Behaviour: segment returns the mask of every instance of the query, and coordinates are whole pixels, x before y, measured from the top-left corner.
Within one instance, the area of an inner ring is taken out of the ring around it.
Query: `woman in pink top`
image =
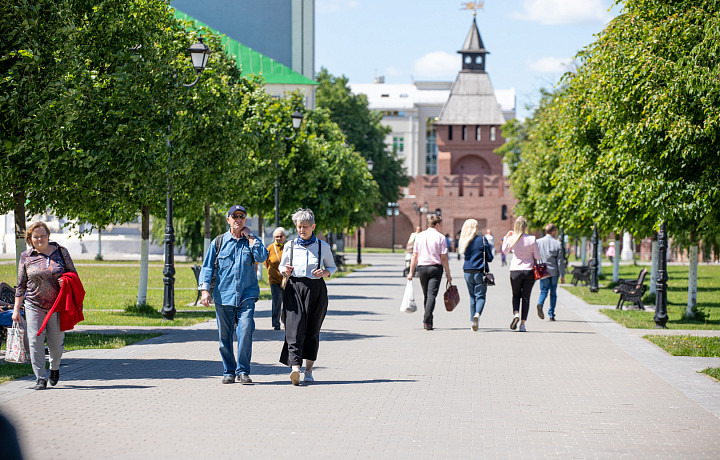
[[[510,264],[510,278],[513,296],[512,295],[513,318],[509,329],[515,330],[520,320],[519,332],[526,332],[525,324],[528,317],[531,291],[535,282],[533,268],[535,260],[541,259],[535,237],[524,233],[527,229],[527,220],[521,216],[515,220],[514,228],[505,235],[501,250],[505,255],[512,251],[514,256]],[[522,317],[520,317],[520,307],[522,301]]]

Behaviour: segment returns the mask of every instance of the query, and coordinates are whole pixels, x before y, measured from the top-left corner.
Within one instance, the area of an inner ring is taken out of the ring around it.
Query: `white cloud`
[[[427,54],[416,60],[413,65],[414,76],[424,78],[433,78],[452,77],[457,74],[461,67],[461,60],[459,55],[440,51],[436,51]]]
[[[514,14],[515,18],[547,25],[566,24],[593,22],[607,22],[610,17],[606,0],[524,0],[522,7],[522,11]]]
[[[574,62],[572,58],[545,57],[532,61],[528,64],[528,68],[530,71],[542,73],[563,73],[570,69],[571,64]]]
[[[353,9],[359,6],[359,2],[354,0],[317,0],[316,11],[327,12],[332,12],[345,11]]]

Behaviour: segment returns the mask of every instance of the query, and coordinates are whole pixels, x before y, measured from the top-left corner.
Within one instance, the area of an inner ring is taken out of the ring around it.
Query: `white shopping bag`
[[[406,286],[402,302],[401,301],[400,312],[412,313],[418,310],[415,302],[412,281],[408,280]]]
[[[12,328],[8,330],[6,346],[5,361],[17,363],[24,363],[28,361],[28,355],[24,341],[25,330],[17,323],[13,323]]]

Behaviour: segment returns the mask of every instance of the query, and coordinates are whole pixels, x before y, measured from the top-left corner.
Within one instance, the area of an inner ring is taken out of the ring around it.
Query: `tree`
[[[371,203],[377,215],[385,215],[386,203],[397,201],[401,196],[401,188],[408,185],[409,179],[404,168],[402,159],[398,158],[396,152],[389,150],[384,140],[391,129],[381,124],[383,114],[368,109],[368,103],[366,95],[352,95],[346,76],[336,77],[329,73],[327,69],[322,68],[316,78],[318,85],[316,96],[317,106],[328,111],[331,120],[335,122],[346,136],[348,144],[368,160],[374,161],[372,176],[379,186],[380,192],[377,202]]]

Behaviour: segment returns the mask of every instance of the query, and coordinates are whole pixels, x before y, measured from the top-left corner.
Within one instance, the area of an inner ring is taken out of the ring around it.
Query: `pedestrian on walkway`
[[[541,260],[546,263],[551,277],[540,280],[540,296],[538,301],[537,310],[540,319],[544,319],[543,309],[545,300],[549,292],[550,300],[550,304],[548,314],[550,321],[555,321],[555,311],[557,300],[557,287],[559,278],[563,283],[565,282],[564,275],[565,272],[564,261],[561,256],[562,248],[561,243],[557,238],[558,230],[554,224],[550,223],[545,226],[545,236],[537,240]]]
[[[423,320],[425,330],[433,330],[433,312],[444,269],[448,284],[452,281],[449,267],[447,242],[445,237],[441,232],[442,217],[432,214],[427,217],[428,229],[418,234],[415,240],[409,275],[406,278],[411,281],[416,268],[424,295],[424,316]]]
[[[515,330],[520,320],[519,332],[526,332],[525,324],[528,316],[531,292],[535,282],[533,268],[535,261],[541,258],[535,236],[526,234],[527,226],[527,220],[521,215],[515,221],[514,228],[505,235],[501,251],[505,254],[513,251],[513,258],[510,264],[510,278],[512,290],[512,298],[513,318],[510,325],[510,330]]]
[[[421,227],[416,227],[414,232],[410,236],[406,245],[405,260],[405,267],[403,272],[403,276],[406,277],[410,272],[410,267],[414,246],[415,239],[421,231]]]
[[[485,237],[487,241],[491,247],[493,256],[495,255],[495,244],[491,229],[488,228],[486,231]]]
[[[489,272],[488,265],[493,259],[492,248],[485,236],[478,235],[478,221],[474,219],[467,219],[462,228],[458,246],[458,253],[463,253],[465,257],[465,261],[463,266],[464,276],[469,291],[470,305],[471,327],[472,331],[477,331],[479,319],[485,306],[487,286],[484,282],[484,273]]]
[[[209,308],[211,297],[214,301],[219,335],[219,348],[223,366],[223,384],[235,383],[236,375],[242,384],[251,384],[251,369],[252,339],[255,328],[254,318],[255,304],[259,297],[259,287],[254,264],[264,262],[268,256],[268,252],[262,243],[246,225],[247,213],[243,206],[235,205],[228,210],[226,219],[231,228],[225,233],[217,237],[216,243],[211,245],[205,257],[200,275],[198,288],[202,291],[201,304]],[[233,348],[233,331],[237,337],[238,354],[235,359]]]
[[[273,235],[274,242],[268,249],[268,257],[264,263],[268,273],[268,282],[270,286],[272,299],[272,304],[271,323],[274,330],[279,330],[281,322],[281,312],[283,289],[282,291],[281,284],[283,277],[278,268],[280,263],[287,234],[283,227],[279,227],[274,230]]]
[[[314,383],[312,371],[318,355],[320,330],[327,312],[328,304],[327,288],[323,278],[331,276],[336,270],[333,254],[328,243],[317,238],[314,233],[316,225],[313,212],[309,209],[300,208],[292,217],[299,236],[286,244],[282,256],[279,271],[289,278],[285,287],[283,299],[286,318],[285,323],[285,340],[279,362],[291,367],[290,379],[293,385],[299,385],[302,360],[305,359],[304,384]]]
[[[28,227],[25,239],[30,248],[21,254],[18,267],[18,277],[12,321],[21,323],[21,305],[24,307],[32,368],[36,378],[35,391],[47,388],[48,378],[45,363],[45,342],[46,336],[49,353],[50,369],[49,382],[53,387],[58,383],[60,374],[59,370],[64,348],[64,333],[61,329],[59,312],[52,313],[44,329],[41,329],[46,316],[53,306],[60,292],[61,286],[60,277],[67,272],[78,274],[67,249],[49,240],[50,232],[48,226],[43,222],[35,222]]]

